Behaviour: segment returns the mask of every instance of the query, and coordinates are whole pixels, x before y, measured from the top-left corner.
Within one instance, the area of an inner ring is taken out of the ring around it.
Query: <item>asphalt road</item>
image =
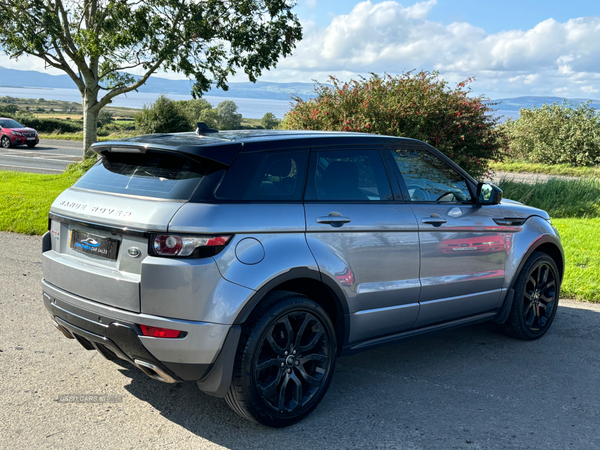
[[[0,170],[7,170],[38,173],[45,174],[55,174],[62,173],[70,163],[81,160],[82,154],[82,143],[73,141],[41,139],[38,145],[31,149],[25,146],[14,147],[8,149],[0,148]]]
[[[272,430],[240,419],[223,401],[200,393],[193,383],[167,385],[151,379],[125,363],[118,365],[66,338],[54,329],[41,302],[40,238],[0,232],[0,448],[115,448],[175,449],[202,448],[333,449],[356,448],[451,449],[600,449],[600,305],[562,301],[551,331],[538,342],[522,342],[503,336],[492,323],[477,325],[366,352],[339,360],[330,390],[318,409],[303,422],[287,429]],[[121,402],[77,403],[61,395],[106,395]]]

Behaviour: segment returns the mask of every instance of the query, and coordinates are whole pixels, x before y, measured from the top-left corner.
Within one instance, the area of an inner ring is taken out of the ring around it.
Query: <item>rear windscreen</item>
[[[211,162],[201,162],[172,154],[151,152],[145,154],[137,153],[115,153],[103,158],[95,165],[76,183],[74,187],[104,192],[174,200],[189,200],[192,195],[206,174],[213,169]]]

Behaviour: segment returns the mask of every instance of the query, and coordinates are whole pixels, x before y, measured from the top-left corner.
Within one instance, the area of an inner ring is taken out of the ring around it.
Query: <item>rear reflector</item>
[[[182,333],[181,331],[177,330],[168,329],[143,325],[140,325],[140,327],[144,336],[154,337],[161,338],[178,338]]]

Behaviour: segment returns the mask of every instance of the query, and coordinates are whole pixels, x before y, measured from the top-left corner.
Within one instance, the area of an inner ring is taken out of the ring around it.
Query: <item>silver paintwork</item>
[[[51,212],[69,217],[75,217],[87,221],[122,227],[124,226],[143,230],[166,231],[169,221],[184,203],[173,201],[160,201],[156,199],[135,197],[95,192],[77,188],[69,188],[58,196],[51,206]]]
[[[336,285],[339,299],[347,314],[348,338],[343,347],[361,348],[370,343],[384,342],[389,336],[420,333],[420,329],[437,329],[442,323],[464,323],[470,317],[492,317],[500,309],[526,255],[542,237],[560,248],[560,238],[543,211],[505,200],[498,206],[479,206],[448,204],[381,203],[213,204],[174,202],[100,193],[71,188],[62,193],[53,204],[51,212],[84,222],[76,225],[52,219],[49,233],[44,238],[43,266],[44,272],[43,289],[52,296],[80,308],[115,320],[186,331],[187,335],[180,339],[164,339],[140,336],[141,342],[158,361],[189,364],[212,364],[216,359],[231,327],[264,287],[295,269],[305,269]],[[159,232],[233,236],[225,249],[214,257],[195,259],[156,257],[148,255],[148,238],[123,234],[121,228]],[[121,240],[118,260],[112,261],[73,251],[69,246],[69,236],[73,229]],[[527,218],[520,226],[499,226],[493,219]],[[474,248],[449,253],[451,245]],[[129,248],[140,249],[139,258],[128,255]],[[94,224],[114,226],[114,230],[98,230]],[[472,245],[480,239],[489,247]]]

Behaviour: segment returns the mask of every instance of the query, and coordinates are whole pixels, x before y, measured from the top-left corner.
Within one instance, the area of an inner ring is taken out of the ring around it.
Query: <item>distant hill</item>
[[[211,89],[206,95],[220,97],[231,97],[282,100],[289,100],[291,96],[297,96],[306,100],[314,96],[313,83],[276,83],[259,81],[255,83],[248,82],[242,83],[230,83],[228,92],[218,89]],[[2,87],[16,87],[53,88],[76,89],[73,81],[66,75],[52,75],[40,72],[9,69],[0,66],[0,97]],[[141,92],[190,95],[192,84],[189,80],[173,80],[157,77],[150,77],[146,83],[137,90]]]
[[[207,95],[219,97],[232,97],[258,99],[283,100],[289,100],[291,96],[297,96],[305,100],[315,96],[313,83],[277,83],[259,81],[255,83],[248,82],[242,83],[231,83],[228,91],[213,88]],[[75,85],[67,75],[50,75],[43,72],[8,69],[0,66],[0,96],[2,96],[2,86],[12,87],[56,88],[75,89]],[[546,103],[562,102],[563,98],[559,97],[525,96],[519,97],[491,100],[490,103],[500,103],[493,108],[509,116],[508,112],[514,111],[516,117],[520,108],[528,108]],[[150,77],[146,84],[137,89],[141,92],[189,95],[191,91],[191,82],[187,80],[173,80],[157,77]],[[600,110],[600,100],[592,100],[592,105]],[[587,101],[587,99],[569,99],[576,103]]]
[[[554,102],[562,103],[563,97],[526,96],[521,97],[510,98],[491,100],[490,103],[500,103],[493,108],[506,111],[518,111],[522,108],[541,107],[544,103],[549,104],[556,103]],[[576,103],[581,103],[590,100],[592,101],[592,106],[600,110],[600,100],[584,99],[578,98],[576,99],[566,99]]]

